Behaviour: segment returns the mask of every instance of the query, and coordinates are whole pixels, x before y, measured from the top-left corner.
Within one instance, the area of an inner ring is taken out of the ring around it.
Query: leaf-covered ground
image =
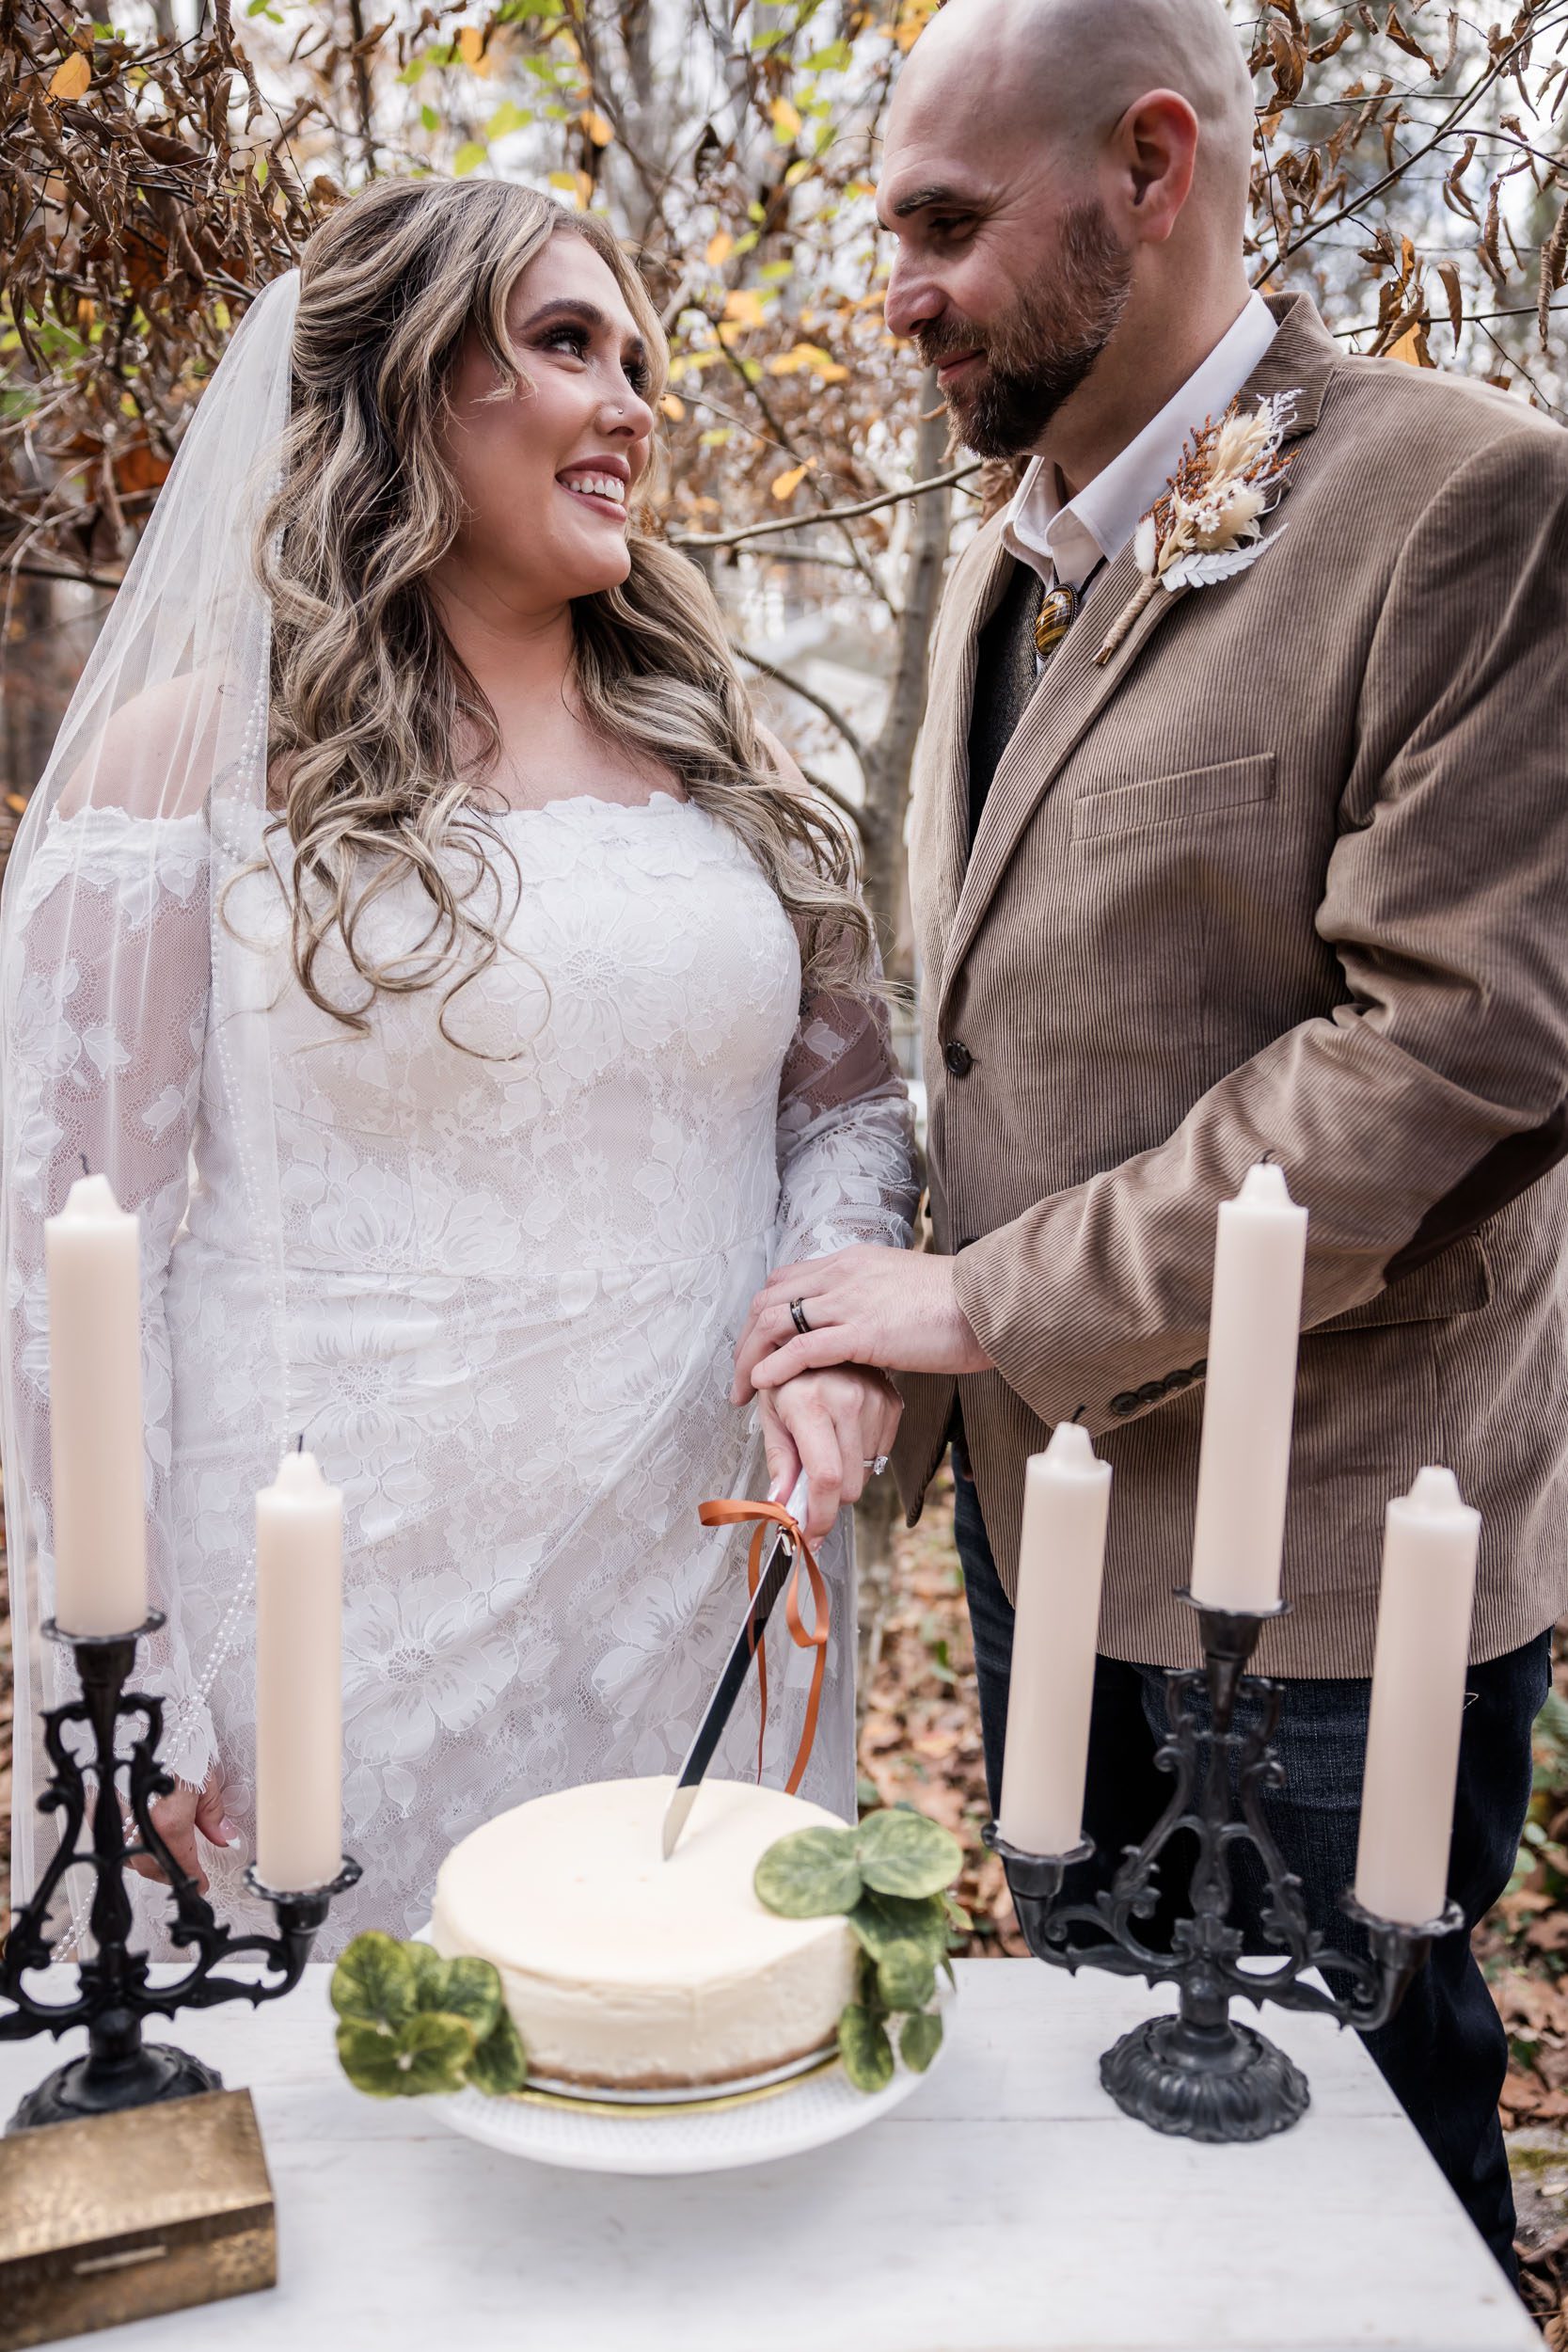
[[[862,1628],[863,1724],[860,1754],[863,1804],[910,1803],[956,1833],[966,1850],[960,1897],[975,1923],[968,1950],[977,1956],[1024,1952],[1000,1866],[980,1845],[980,1828],[988,1816],[972,1655],[960,1572],[952,1538],[950,1488],[937,1488],[919,1529],[895,1533],[891,1574],[868,1581]],[[1511,2038],[1512,2060],[1502,2106],[1520,2206],[1524,2296],[1553,2352],[1568,2352],[1568,1644],[1560,1643],[1559,1688],[1536,1727],[1536,1793],[1516,1880],[1477,1936],[1477,1947]],[[6,1604],[0,1588],[0,1873],[9,1830],[11,1700]]]

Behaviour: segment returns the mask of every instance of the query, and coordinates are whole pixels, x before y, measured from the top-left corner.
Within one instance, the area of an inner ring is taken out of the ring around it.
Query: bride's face
[[[458,570],[514,612],[542,612],[616,584],[627,576],[626,509],[649,461],[653,415],[644,395],[651,375],[641,332],[609,267],[581,237],[561,230],[523,271],[507,306],[511,340],[525,361],[529,384],[499,399],[496,370],[472,332],[456,366],[446,454],[466,503],[466,520],[444,570]]]

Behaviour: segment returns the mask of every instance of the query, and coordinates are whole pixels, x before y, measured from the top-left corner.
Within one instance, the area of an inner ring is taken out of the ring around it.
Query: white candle
[[[1291,1201],[1281,1168],[1262,1162],[1249,1170],[1238,1197],[1219,1209],[1191,1584],[1195,1597],[1218,1609],[1263,1614],[1278,1604],[1307,1220],[1307,1211]]]
[[[1479,1513],[1465,1504],[1451,1470],[1430,1466],[1419,1470],[1408,1497],[1396,1498],[1387,1508],[1355,1886],[1356,1898],[1367,1911],[1409,1926],[1437,1918],[1445,1903],[1481,1520]]]
[[[1065,1422],[1056,1427],[1047,1449],[1027,1463],[999,1828],[1006,1840],[1025,1851],[1053,1854],[1069,1851],[1080,1840],[1112,1467],[1096,1456],[1085,1430]]]
[[[279,1891],[316,1887],[337,1877],[341,1862],[341,1493],[327,1485],[313,1455],[300,1451],[283,1455],[276,1483],[257,1495],[257,1873],[264,1884]]]
[[[63,1632],[103,1637],[135,1629],[147,1618],[146,1506],[140,1342],[140,1276],[137,1217],[120,1209],[106,1176],[87,1175],[73,1183],[62,1212],[44,1224],[49,1317],[50,1421],[55,1619]]]

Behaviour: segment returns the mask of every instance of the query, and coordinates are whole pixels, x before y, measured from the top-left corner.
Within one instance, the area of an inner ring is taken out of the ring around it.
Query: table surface
[[[1098,2085],[1097,2056],[1116,2036],[1167,2000],[1136,1983],[1089,1972],[1074,1979],[1028,1961],[963,1962],[942,2061],[900,2110],[824,2151],[730,2174],[661,2179],[593,2176],[535,2167],[451,2135],[417,2101],[383,2103],[357,2095],[336,2070],[324,1966],[283,2002],[181,2015],[173,2036],[254,2092],[277,2196],[280,2276],[277,2290],[75,2341],[134,2352],[1539,2352],[1540,2340],[1355,2038],[1324,2020],[1269,2010],[1264,2026],[1308,2072],[1314,2103],[1300,2125],[1261,2144],[1217,2148],[1164,2138],[1123,2117]],[[0,2046],[0,2116],[49,2068],[52,2043]]]

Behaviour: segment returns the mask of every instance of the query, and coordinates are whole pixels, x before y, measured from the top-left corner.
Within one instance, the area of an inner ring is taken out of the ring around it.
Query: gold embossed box
[[[221,2091],[23,2132],[0,2140],[0,2352],[231,2296],[276,2284],[277,2269],[273,2194],[250,2094]]]

